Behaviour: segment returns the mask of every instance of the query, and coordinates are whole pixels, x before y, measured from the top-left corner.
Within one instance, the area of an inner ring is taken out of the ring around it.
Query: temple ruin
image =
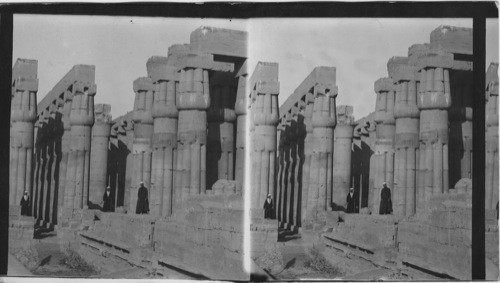
[[[407,57],[389,57],[387,71],[374,84],[375,109],[367,116],[355,119],[353,105],[337,105],[337,97],[343,95],[337,86],[337,66],[317,66],[284,102],[280,103],[279,65],[271,62],[258,62],[254,70],[248,70],[247,32],[207,27],[201,27],[192,32],[189,43],[170,46],[166,56],[152,56],[145,63],[145,75],[129,82],[135,105],[126,115],[111,119],[111,104],[95,104],[99,96],[95,80],[95,65],[76,65],[36,104],[38,85],[36,60],[18,59],[13,68],[10,161],[10,236],[17,240],[29,240],[34,226],[53,229],[62,245],[71,245],[87,258],[106,267],[105,254],[143,268],[184,270],[195,278],[249,280],[250,274],[271,275],[255,262],[277,243],[279,230],[295,233],[331,249],[340,250],[393,270],[417,269],[441,278],[470,280],[471,276],[472,185],[472,29],[442,26],[431,32],[430,42],[409,46]],[[486,75],[486,234],[487,258],[498,266],[498,224],[495,211],[498,201],[498,63],[491,63]],[[244,209],[250,210],[251,272],[244,269]],[[378,215],[383,181],[391,189],[393,214]],[[135,214],[140,181],[149,189],[149,214]],[[29,216],[20,216],[19,202],[25,190],[32,196],[32,210]],[[274,219],[265,219],[262,206],[269,194],[275,201]],[[102,212],[102,197],[108,185],[111,189],[113,212]],[[349,188],[354,188],[356,212],[345,213]],[[249,190],[249,206],[245,206],[244,191]]]

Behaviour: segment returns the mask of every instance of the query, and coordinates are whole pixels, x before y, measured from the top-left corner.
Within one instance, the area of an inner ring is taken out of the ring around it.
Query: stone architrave
[[[154,101],[152,113],[154,121],[153,126],[153,135],[152,146],[153,150],[152,159],[152,170],[150,200],[150,206],[151,214],[157,216],[170,216],[173,212],[173,204],[174,166],[177,154],[177,127],[178,111],[176,107],[176,77],[177,73],[175,67],[166,64],[166,58],[162,57],[152,57],[147,61],[148,74],[155,86]]]
[[[495,209],[499,194],[499,166],[498,143],[498,129],[499,113],[498,109],[499,105],[498,99],[499,95],[498,63],[491,63],[486,74],[486,122],[486,151],[485,194],[485,209]]]
[[[261,208],[268,194],[274,195],[275,185],[275,180],[276,138],[276,128],[279,121],[279,108],[278,104],[279,84],[277,76],[278,72],[278,64],[274,63],[267,63],[259,62],[252,77],[250,86],[255,94],[255,99],[251,108],[254,127],[253,140],[252,163],[252,187],[251,208]],[[272,74],[272,76],[266,77],[260,75],[259,72]]]
[[[351,187],[351,165],[352,147],[354,127],[353,107],[348,105],[341,105],[336,107],[337,119],[337,123],[334,132],[333,161],[333,165],[332,182],[333,184],[331,200],[333,208],[344,207],[346,202],[346,198],[350,187]]]
[[[420,110],[420,125],[419,138],[420,142],[419,167],[419,178],[420,188],[417,193],[419,208],[432,195],[441,194],[449,191],[449,168],[448,164],[449,142],[449,129],[448,110],[451,105],[450,82],[450,70],[453,65],[453,55],[448,53],[428,50],[419,55],[417,62],[417,69],[419,70],[420,82],[418,89],[418,100],[417,104]]]
[[[313,139],[312,144],[313,146],[311,159],[307,211],[307,219],[311,220],[315,219],[317,211],[326,211],[331,210],[331,205],[328,201],[327,196],[331,196],[332,184],[333,162],[333,141],[334,129],[336,125],[336,105],[337,87],[332,84],[318,84],[314,85],[314,106],[311,121],[313,128]]]
[[[96,93],[96,85],[92,83],[88,82],[77,81],[72,85],[73,99],[72,99],[70,116],[71,132],[67,170],[64,203],[65,208],[78,210],[81,209],[87,209],[90,171],[90,151],[92,132],[92,127],[94,123],[94,97]],[[70,215],[63,215],[64,218]]]
[[[147,77],[140,77],[133,82],[133,87],[135,94],[134,110],[132,119],[134,123],[133,134],[133,149],[132,147],[133,161],[132,170],[133,170],[129,192],[129,203],[128,213],[135,213],[137,202],[137,194],[140,182],[144,182],[144,186],[148,189],[150,195],[151,183],[152,147],[153,129],[153,118],[152,113],[154,100],[153,99],[153,93],[154,87],[151,79]]]
[[[108,184],[107,178],[108,170],[108,156],[111,128],[111,124],[112,118],[110,114],[111,109],[111,105],[107,104],[96,104],[94,110],[95,121],[92,130],[91,152],[90,159],[91,164],[90,171],[89,203],[90,202],[95,205],[101,205],[103,195]]]
[[[376,110],[374,114],[374,121],[377,123],[376,128],[376,139],[374,149],[373,161],[373,166],[369,176],[373,176],[373,187],[370,187],[372,197],[370,206],[372,213],[379,214],[380,196],[380,192],[384,182],[386,182],[388,187],[393,191],[394,169],[394,145],[395,125],[394,114],[395,94],[393,80],[389,78],[381,78],[375,82],[375,92],[377,93]]]
[[[37,118],[37,112],[36,97],[38,89],[37,68],[37,60],[18,59],[14,65],[13,74],[12,103],[11,107],[10,152],[10,190],[9,205],[18,205],[25,191],[29,192],[32,196],[33,160],[34,138],[34,124]]]
[[[407,64],[407,58],[398,58],[403,62],[397,62],[397,57],[391,59],[388,64],[389,74],[396,84],[396,94],[394,112],[394,116],[396,120],[395,145],[395,167],[393,198],[393,209],[395,215],[404,216],[410,216],[416,213],[416,201],[417,175],[419,155],[419,125],[420,113],[417,104],[417,83],[416,68]]]

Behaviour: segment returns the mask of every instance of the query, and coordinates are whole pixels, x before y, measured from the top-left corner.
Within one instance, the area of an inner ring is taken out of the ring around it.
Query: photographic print
[[[473,274],[474,194],[473,180],[478,172],[474,165],[475,88],[473,18],[289,17],[211,18],[28,14],[13,15],[8,214],[8,275],[28,279],[34,277],[217,280],[236,281],[335,280],[356,281],[472,280]],[[498,228],[498,19],[486,20],[484,80],[485,145],[484,170],[484,244],[485,278],[493,280],[499,277]]]

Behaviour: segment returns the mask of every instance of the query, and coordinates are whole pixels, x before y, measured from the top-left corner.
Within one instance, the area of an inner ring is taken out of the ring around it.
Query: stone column
[[[127,153],[128,151],[127,157],[125,161],[125,182],[123,200],[123,205],[128,212],[130,209],[130,194],[133,184],[132,182],[134,170],[134,121],[128,120],[123,122],[123,128],[125,132],[124,134],[119,136],[124,144],[127,148]],[[131,213],[135,213],[135,209],[129,212]],[[133,207],[135,208],[135,203]]]
[[[133,84],[135,95],[135,99],[133,117],[134,126],[133,137],[133,163],[132,167],[133,172],[130,186],[129,205],[128,213],[135,213],[137,202],[137,193],[141,181],[144,182],[144,186],[148,189],[148,193],[151,194],[151,167],[152,149],[151,145],[153,134],[153,123],[152,110],[154,101],[153,98],[153,87],[152,80],[146,77],[142,77],[135,80]]]
[[[178,179],[180,183],[179,189],[175,191],[176,197],[175,202],[181,203],[184,197],[191,194],[201,194],[206,192],[206,161],[207,131],[207,110],[210,105],[209,80],[209,75],[208,71],[201,68],[193,68],[187,67],[181,70],[180,78],[179,91],[177,98],[177,107],[179,111],[179,118],[177,142],[178,153],[177,160]]]
[[[35,73],[25,77],[21,76],[14,79],[13,87],[11,111],[11,121],[10,164],[10,190],[9,205],[19,205],[24,191],[31,193],[32,189],[32,179],[33,175],[32,171],[33,165],[34,131],[34,124],[37,118],[37,104],[36,93],[38,90],[38,80],[36,77],[36,65],[35,68]],[[36,61],[30,60],[26,63],[36,64]]]
[[[336,124],[336,104],[335,100],[337,95],[336,86],[330,85],[316,84],[314,87],[314,94],[315,98],[311,122],[313,127],[313,145],[310,169],[310,174],[307,209],[308,219],[315,219],[315,211],[326,211],[331,209],[331,205],[327,201],[327,191],[331,191],[332,187],[333,153],[333,135]]]
[[[50,196],[49,191],[50,187],[50,169],[50,148],[52,136],[50,129],[50,110],[46,109],[43,113],[43,117],[42,130],[43,134],[42,139],[42,151],[41,153],[43,162],[42,165],[42,169],[40,177],[41,181],[41,191],[39,197],[39,204],[38,225],[43,226],[47,220],[48,196]]]
[[[303,173],[303,165],[305,161],[304,149],[305,138],[307,134],[305,123],[306,108],[307,104],[302,100],[297,103],[297,119],[296,130],[295,132],[297,136],[296,157],[297,158],[295,168],[295,172],[296,180],[294,196],[294,218],[293,225],[296,227],[302,227],[302,197],[304,188],[303,185],[303,179],[308,177],[310,175],[305,176]]]
[[[45,223],[48,227],[56,223],[57,219],[58,189],[58,182],[59,177],[57,172],[59,168],[58,164],[60,157],[59,145],[61,136],[60,125],[59,99],[56,99],[53,104],[50,105],[49,110],[49,125],[50,139],[48,142],[48,152],[49,158],[47,179],[48,181],[46,217],[44,217]]]
[[[486,134],[486,164],[485,168],[486,170],[485,174],[486,178],[485,183],[485,209],[495,209],[498,201],[499,189],[499,166],[498,143],[498,127],[499,113],[498,109],[499,105],[498,98],[499,96],[498,63],[491,63],[487,71],[486,78],[487,79],[486,84]]]
[[[370,184],[373,188],[373,179],[370,179],[370,171],[372,167],[372,163],[371,163],[374,151],[375,128],[376,124],[373,120],[373,115],[369,115],[363,123],[361,139],[362,161],[362,174],[361,188],[360,199],[361,197],[360,209],[369,206],[370,199],[374,196],[370,196]]]
[[[282,118],[282,129],[280,133],[281,160],[279,161],[282,163],[281,167],[280,185],[281,189],[280,196],[280,205],[278,214],[281,216],[280,221],[284,228],[289,221],[289,210],[290,202],[289,204],[290,194],[290,170],[292,162],[291,157],[291,140],[290,142],[291,123],[292,117],[290,112],[286,112]]]
[[[208,181],[207,185],[210,189],[214,183],[219,179],[234,180],[234,123],[236,119],[236,115],[231,102],[234,95],[231,88],[231,82],[230,78],[219,73],[213,76],[217,79],[211,81],[212,88],[210,102],[210,107],[207,112],[208,118],[208,150],[207,155],[208,169],[207,175]]]
[[[43,186],[44,182],[45,166],[45,148],[44,127],[46,124],[45,116],[45,111],[42,111],[38,116],[38,118],[35,124],[36,128],[35,145],[35,158],[36,162],[35,169],[33,195],[32,194],[33,204],[32,206],[33,210],[33,215],[37,220],[41,219],[42,212]]]
[[[396,83],[396,99],[394,112],[394,116],[396,120],[395,147],[395,166],[393,208],[395,215],[404,216],[410,216],[414,214],[416,210],[416,202],[417,172],[419,156],[419,123],[420,113],[417,104],[417,92],[416,67],[401,64],[394,67],[394,73],[390,75]]]
[[[276,153],[276,127],[279,121],[279,108],[278,104],[279,86],[279,82],[273,78],[270,80],[261,80],[256,82],[255,87],[256,99],[251,109],[254,126],[254,137],[252,158],[253,158],[252,203],[251,208],[261,208],[268,194],[274,195],[275,184],[274,177]]]
[[[354,126],[353,107],[348,105],[341,105],[336,108],[337,118],[337,123],[334,132],[333,161],[333,189],[331,199],[328,203],[335,210],[340,208],[345,209],[346,198],[351,184],[351,167],[352,147]],[[329,200],[327,196],[327,201]]]
[[[300,128],[300,124],[303,123],[303,117],[300,111],[301,105],[297,105],[292,108],[292,112],[289,130],[288,132],[289,148],[289,169],[287,195],[288,199],[287,202],[288,228],[292,230],[298,225],[298,219],[300,218],[299,209],[299,193],[301,185],[301,180],[299,176],[299,171],[301,163],[301,156],[299,152],[299,145],[303,136]]]
[[[170,216],[173,211],[173,188],[174,166],[177,154],[177,133],[178,111],[176,107],[176,71],[174,67],[165,65],[163,62],[153,57],[148,60],[148,73],[155,85],[154,100],[152,113],[154,121],[153,128],[153,138],[152,142],[153,152],[152,156],[153,160],[152,169],[152,183],[150,195],[150,206],[151,214],[157,216]],[[157,66],[157,68],[152,67]]]
[[[286,118],[282,116],[279,123],[277,127],[277,139],[278,143],[277,162],[277,187],[275,200],[276,214],[276,218],[281,226],[284,216],[283,216],[281,208],[283,207],[284,202],[283,198],[285,189],[283,181],[285,173],[285,143],[286,145],[285,136],[285,127],[284,123]]]
[[[451,105],[449,70],[453,65],[453,58],[452,54],[428,51],[419,58],[417,65],[420,75],[420,83],[418,93],[418,106],[420,110],[420,133],[419,137],[420,141],[419,172],[423,189],[417,193],[418,203],[423,204],[428,197],[434,194],[441,194],[449,191],[449,171],[448,167],[449,133],[448,110]]]
[[[450,70],[450,81],[451,105],[449,111],[450,128],[449,133],[449,165],[450,183],[452,187],[462,178],[467,178],[472,179],[472,147],[473,143],[472,126],[473,112],[472,114],[473,94],[472,69],[468,71],[462,70]]]
[[[393,194],[394,189],[393,185],[394,175],[394,139],[395,131],[394,108],[395,98],[393,80],[388,78],[381,78],[375,82],[375,92],[377,93],[376,110],[374,116],[374,120],[377,124],[376,129],[376,137],[373,162],[375,162],[369,175],[373,176],[373,187],[369,188],[373,191],[373,197],[371,203],[371,211],[375,214],[379,214],[380,198],[380,193],[383,183],[385,181]]]
[[[111,131],[111,124],[112,118],[110,114],[111,108],[110,104],[97,104],[94,109],[95,121],[92,130],[91,150],[90,161],[91,162],[90,173],[89,202],[99,206],[102,201],[106,186],[108,185],[107,177],[109,144]],[[114,190],[113,194],[117,194]]]
[[[73,97],[72,91],[66,90],[63,95],[63,101],[62,109],[60,110],[62,114],[61,119],[63,130],[61,141],[61,159],[59,165],[59,179],[58,202],[58,223],[62,216],[66,191],[66,181],[68,162],[69,155],[70,149],[71,127],[70,118],[71,109],[71,105]]]
[[[313,135],[312,116],[314,105],[314,93],[309,91],[306,95],[306,104],[304,112],[304,124],[306,133],[304,139],[304,161],[302,169],[302,184],[301,207],[301,222],[304,222],[307,218],[307,210],[309,190],[309,183],[311,160],[313,149]]]
[[[236,124],[236,150],[235,173],[235,180],[239,182],[243,185],[245,181],[245,149],[247,148],[246,143],[246,122],[249,104],[248,101],[249,99],[246,91],[247,77],[246,75],[243,75],[238,78],[238,86],[236,100],[234,108],[237,119]]]
[[[70,120],[71,125],[70,150],[68,158],[64,203],[64,207],[70,209],[87,209],[90,169],[90,151],[92,127],[94,123],[94,96],[96,93],[96,86],[92,83],[76,81],[72,86],[73,96],[71,105]]]

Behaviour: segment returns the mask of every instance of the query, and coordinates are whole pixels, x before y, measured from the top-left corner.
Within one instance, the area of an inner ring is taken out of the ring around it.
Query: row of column
[[[279,127],[278,186],[276,195],[277,199],[278,219],[283,227],[291,229],[304,226],[315,221],[317,212],[345,209],[346,196],[351,185],[351,167],[345,164],[351,164],[354,119],[352,106],[336,106],[337,87],[333,85],[317,83],[287,112],[283,114]]]
[[[183,54],[174,58],[185,65],[174,65],[165,57],[152,57],[147,61],[148,76],[134,80],[135,103],[132,115],[133,133],[131,149],[117,138],[111,154],[113,158],[113,181],[118,190],[125,184],[125,191],[118,203],[123,203],[129,213],[135,213],[139,183],[143,182],[149,190],[150,213],[156,216],[169,216],[179,207],[186,196],[196,194],[204,194],[219,179],[235,180],[235,168],[238,172],[237,180],[242,181],[244,169],[244,123],[246,108],[241,98],[245,98],[245,76],[235,78],[226,63],[217,65],[211,57],[205,54]],[[120,159],[118,151],[132,155],[132,162],[128,165],[128,157]],[[132,169],[132,177],[129,185],[122,175]],[[235,139],[234,124],[238,118],[238,132]],[[116,137],[120,136],[120,127],[116,127]],[[239,99],[235,99],[238,82]],[[240,154],[235,156],[235,147],[239,148]],[[121,123],[131,123],[126,120]]]
[[[471,96],[471,70],[467,64],[457,64],[453,54],[438,50],[432,50],[426,45],[415,45],[409,48],[409,57],[394,57],[389,60],[388,67],[390,78],[383,78],[374,83],[377,97],[374,119],[376,123],[376,140],[373,149],[374,153],[370,160],[369,202],[372,213],[377,213],[380,200],[380,189],[384,181],[391,188],[394,214],[402,216],[412,216],[419,207],[423,207],[430,196],[445,193],[461,178],[472,178],[472,119]]]
[[[89,75],[93,77],[94,66],[77,65],[70,71],[38,105],[39,110],[36,114],[36,98],[33,88],[33,79],[31,86],[31,118],[36,119],[36,128],[23,134],[24,140],[29,141],[35,136],[35,152],[26,157],[31,165],[25,169],[24,190],[29,192],[32,197],[32,215],[36,218],[39,225],[54,226],[72,220],[74,211],[100,205],[103,193],[107,183],[107,159],[111,119],[109,115],[110,105],[98,105],[94,110],[94,96],[96,92],[96,85],[88,80]],[[21,99],[21,104],[17,103],[18,99],[14,97],[12,110],[14,126],[19,119],[18,115],[20,107],[28,109],[25,103],[30,101]],[[16,198],[21,196],[17,190],[12,189]],[[11,181],[12,186],[18,184]],[[16,162],[12,159],[11,164]]]

